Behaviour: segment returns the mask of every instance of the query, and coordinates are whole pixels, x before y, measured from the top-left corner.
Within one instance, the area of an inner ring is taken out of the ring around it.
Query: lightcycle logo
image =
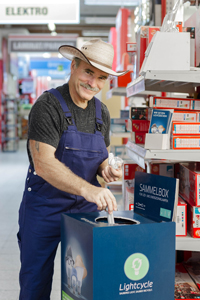
[[[135,253],[128,257],[125,263],[124,267],[124,271],[127,277],[132,280],[141,280],[147,273],[149,269],[149,262],[147,257],[141,253]]]
[[[152,292],[153,290],[153,282],[149,281],[145,282],[138,282],[139,281],[146,276],[149,270],[149,261],[147,257],[144,254],[140,253],[136,253],[131,255],[126,259],[124,266],[124,271],[126,276],[131,280],[136,282],[132,282],[128,283],[120,284],[119,289],[119,293],[120,295],[129,294],[148,292]]]

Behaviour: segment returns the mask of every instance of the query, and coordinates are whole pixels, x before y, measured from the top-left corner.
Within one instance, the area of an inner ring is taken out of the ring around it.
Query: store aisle
[[[25,178],[28,166],[28,161],[26,153],[26,141],[20,141],[19,151],[12,153],[4,153],[0,152],[0,300],[9,300],[7,299],[18,300],[19,288],[18,277],[20,265],[19,258],[19,252],[16,235],[18,230],[18,211],[23,191]],[[59,246],[55,262],[55,269],[53,287],[51,300],[60,300],[60,294],[60,248]]]

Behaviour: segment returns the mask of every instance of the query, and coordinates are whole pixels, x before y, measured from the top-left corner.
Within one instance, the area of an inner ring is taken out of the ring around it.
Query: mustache
[[[80,85],[85,88],[91,91],[95,92],[99,92],[99,88],[95,87],[94,88],[90,86],[90,85],[85,83],[81,83]]]

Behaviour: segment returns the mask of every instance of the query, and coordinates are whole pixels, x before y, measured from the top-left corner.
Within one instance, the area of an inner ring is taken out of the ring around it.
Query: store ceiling
[[[56,25],[56,30],[57,34],[74,33],[78,34],[79,36],[83,36],[88,37],[97,36],[106,39],[108,38],[109,31],[111,27],[115,26],[115,19],[120,6],[108,5],[85,5],[85,0],[80,0],[80,24],[66,25],[61,25],[63,24]],[[0,28],[25,28],[31,33],[37,34],[38,33],[46,34],[50,33],[47,25],[45,24],[37,25],[39,24],[30,24],[24,25],[0,25]],[[134,9],[135,1],[133,0],[132,2],[134,5],[132,6],[125,6],[129,9]]]

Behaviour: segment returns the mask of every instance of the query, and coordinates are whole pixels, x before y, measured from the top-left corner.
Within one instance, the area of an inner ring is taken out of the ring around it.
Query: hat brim
[[[114,76],[121,76],[130,71],[126,70],[128,71],[118,72],[116,72],[111,69],[94,62],[88,59],[78,48],[68,45],[61,45],[58,50],[61,55],[66,58],[72,61],[74,57],[77,57],[89,64],[98,69],[103,71],[104,72]]]

